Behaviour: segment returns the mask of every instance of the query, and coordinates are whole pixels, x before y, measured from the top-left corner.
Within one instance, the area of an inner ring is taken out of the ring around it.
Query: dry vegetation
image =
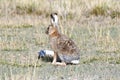
[[[120,70],[120,33],[120,0],[0,0],[0,80],[119,80]],[[37,61],[37,52],[42,49],[50,49],[47,35],[44,33],[46,28],[49,24],[49,16],[52,12],[56,12],[59,14],[60,22],[59,20],[61,32],[65,34],[71,38],[76,42],[80,49],[81,58],[80,61],[80,65],[69,65],[65,67],[57,67],[52,65],[48,62],[41,61]]]

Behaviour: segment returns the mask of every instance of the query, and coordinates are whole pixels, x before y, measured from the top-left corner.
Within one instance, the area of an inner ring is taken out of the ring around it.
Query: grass
[[[44,80],[80,80],[78,79],[85,80],[99,80],[99,78],[102,80],[119,80],[119,74],[120,66],[119,68],[120,60],[120,27],[120,1],[114,0],[98,0],[100,1],[92,0],[41,0],[43,1],[35,0],[0,0],[0,80]],[[74,40],[77,45],[80,49],[80,57],[81,57],[79,65],[67,65],[66,67],[54,66],[49,62],[49,58],[37,61],[37,56],[38,56],[37,52],[42,49],[50,49],[49,41],[48,37],[45,33],[46,28],[50,24],[49,19],[50,21],[49,15],[53,12],[58,12],[60,20],[59,20],[61,32],[69,37]]]
[[[12,62],[12,63],[1,60],[0,64],[5,65],[9,65],[15,67],[24,67],[22,68],[31,67],[42,67],[40,66],[42,65],[38,64],[35,66],[35,64],[20,64],[16,62]]]
[[[119,57],[114,57],[106,55],[108,56],[105,55],[100,56],[99,57],[97,56],[92,56],[85,60],[83,59],[82,63],[84,64],[88,64],[96,62],[100,61],[98,62],[106,62],[112,64],[120,64],[120,60]]]
[[[116,10],[111,9],[113,8],[109,9],[111,8],[109,7],[108,6],[104,4],[105,5],[95,5],[97,6],[93,7],[93,9],[91,9],[90,13],[91,15],[100,16],[110,16],[111,18],[120,17],[120,11]]]
[[[107,13],[107,9],[109,8],[102,6],[98,6],[100,5],[96,6],[95,6],[90,13],[91,13],[92,16],[94,14],[96,16],[101,15],[105,16]]]

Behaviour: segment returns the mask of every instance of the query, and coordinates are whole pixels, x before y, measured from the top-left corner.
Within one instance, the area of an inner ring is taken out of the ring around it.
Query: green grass
[[[7,25],[0,25],[0,28],[31,28],[32,26],[33,25],[27,24],[15,25],[9,25],[5,24]]]
[[[89,79],[93,80],[99,80],[98,77],[102,80],[119,80],[118,76],[120,71],[120,35],[120,4],[119,6],[120,1],[106,0],[98,0],[100,1],[92,0],[50,0],[52,1],[44,0],[43,1],[37,0],[0,0],[0,80],[56,80],[85,80]],[[61,32],[75,41],[75,42],[80,49],[80,57],[81,57],[79,65],[68,65],[64,67],[58,66],[53,66],[51,63],[51,58],[39,59],[41,60],[37,61],[38,53],[36,53],[42,49],[50,49],[49,38],[45,33],[46,27],[50,24],[50,20],[49,15],[53,12],[58,12],[60,20],[59,20]]]
[[[118,17],[119,19],[120,15],[120,11],[116,10],[114,10],[106,5],[104,4],[102,5],[95,5],[97,6],[93,7],[93,9],[91,9],[90,13],[91,15],[100,16],[110,16],[112,18]]]
[[[0,64],[3,65],[7,65],[15,67],[20,67],[24,68],[28,67],[26,68],[31,67],[41,67],[41,65],[40,64],[34,65],[36,64],[20,64],[16,62],[9,62],[1,60],[0,59]]]
[[[92,15],[99,16],[99,15],[104,16],[108,15],[107,11],[110,9],[104,4],[102,5],[97,5],[91,10],[90,14]]]
[[[117,11],[112,11],[110,15],[112,18],[119,17],[120,19],[120,11],[119,11],[115,10]]]

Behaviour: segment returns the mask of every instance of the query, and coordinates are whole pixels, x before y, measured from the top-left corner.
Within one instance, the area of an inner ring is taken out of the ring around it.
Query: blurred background
[[[0,80],[119,80],[120,70],[120,0],[0,0]],[[46,29],[50,23],[50,19],[49,15],[57,11],[59,18],[59,24],[61,32],[69,37],[74,40],[80,49],[80,57],[81,57],[79,65],[69,65],[65,67],[58,67],[51,65],[51,61],[50,63],[48,58],[47,61],[37,60],[38,53],[42,49],[47,49],[51,50],[49,43],[49,39],[45,32]]]

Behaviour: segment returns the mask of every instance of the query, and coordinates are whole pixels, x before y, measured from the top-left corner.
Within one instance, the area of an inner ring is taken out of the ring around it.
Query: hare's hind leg
[[[66,63],[64,62],[57,62],[52,65],[62,66],[66,66]]]

